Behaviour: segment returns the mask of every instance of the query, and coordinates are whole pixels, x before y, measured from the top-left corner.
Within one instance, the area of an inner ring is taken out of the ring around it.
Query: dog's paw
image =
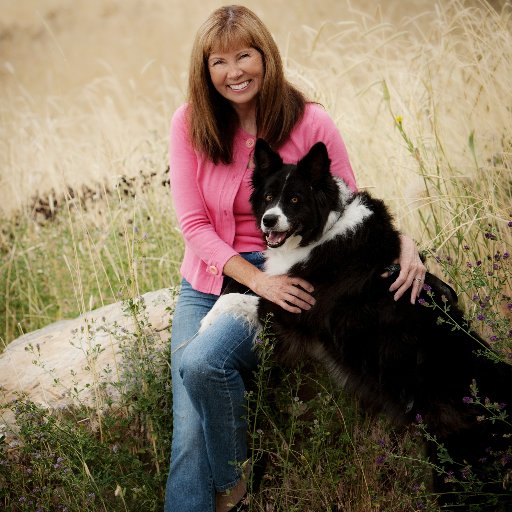
[[[229,293],[220,297],[206,316],[202,319],[199,334],[203,332],[215,322],[221,315],[229,314],[245,321],[255,328],[259,328],[259,320],[257,314],[257,310],[259,301],[259,297],[252,295],[233,293]]]

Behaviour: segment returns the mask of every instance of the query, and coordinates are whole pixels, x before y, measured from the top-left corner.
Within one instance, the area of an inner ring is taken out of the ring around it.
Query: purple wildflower
[[[376,459],[376,463],[377,465],[381,465],[385,462],[386,458],[386,456],[384,455],[379,455]]]
[[[462,400],[464,404],[469,404],[473,403],[473,399],[471,397],[465,396]]]
[[[467,480],[469,477],[471,473],[471,471],[469,467],[466,467],[461,470],[461,477],[465,480]]]
[[[421,299],[418,299],[418,303],[423,306],[427,306],[428,304],[423,298],[419,298]]]
[[[430,292],[432,290],[431,286],[427,285],[429,284],[424,284],[423,286],[423,290],[427,292]]]
[[[509,464],[512,460],[512,456],[509,454],[504,454],[502,458],[501,459],[501,464],[505,466],[505,465]]]
[[[446,483],[451,482],[454,480],[454,475],[453,471],[448,471],[446,474],[445,481]]]

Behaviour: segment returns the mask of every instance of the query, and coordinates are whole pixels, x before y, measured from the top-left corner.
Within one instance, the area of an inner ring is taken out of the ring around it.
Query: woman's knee
[[[185,348],[180,362],[179,371],[183,384],[189,395],[194,393],[195,391],[200,392],[209,387],[215,379],[214,378],[221,369],[216,367],[214,360],[208,355],[207,351],[196,350],[193,346]]]

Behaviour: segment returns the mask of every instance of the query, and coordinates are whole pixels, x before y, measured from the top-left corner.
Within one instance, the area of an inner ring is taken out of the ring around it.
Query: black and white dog
[[[388,290],[396,276],[382,277],[387,267],[398,257],[400,249],[399,235],[383,202],[364,192],[352,193],[342,180],[332,178],[326,145],[318,143],[296,164],[284,164],[279,155],[260,139],[256,145],[251,204],[267,243],[265,272],[302,277],[314,286],[315,306],[299,314],[290,313],[273,303],[255,296],[234,293],[223,295],[203,322],[203,330],[220,314],[230,312],[243,317],[258,328],[261,320],[272,314],[271,329],[277,340],[274,353],[279,362],[292,365],[306,357],[313,357],[324,362],[330,373],[370,411],[386,413],[396,424],[402,425],[422,420],[457,462],[481,466],[481,460],[490,458],[490,449],[510,456],[512,439],[508,438],[504,422],[477,421],[485,412],[470,389],[480,397],[512,408],[512,366],[476,353],[491,351],[489,345],[474,332],[455,327],[466,325],[454,291],[440,279],[428,272],[420,302],[413,306],[406,297],[396,301]]]

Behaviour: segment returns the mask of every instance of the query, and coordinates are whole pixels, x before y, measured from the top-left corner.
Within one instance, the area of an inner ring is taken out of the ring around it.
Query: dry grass
[[[423,193],[415,164],[401,142],[383,99],[382,81],[386,80],[395,112],[403,117],[406,129],[430,152],[439,153],[439,140],[456,173],[473,178],[477,172],[467,143],[469,135],[474,132],[479,167],[507,149],[502,146],[510,129],[510,53],[510,10],[498,15],[490,6],[479,2],[443,2],[434,8],[429,1],[385,2],[381,8],[368,1],[286,2],[282,1],[244,2],[263,16],[279,42],[291,77],[324,105],[336,119],[345,138],[360,185],[374,188],[379,195],[391,199],[400,213],[400,222],[411,212],[406,205]],[[119,174],[135,175],[139,170],[164,168],[168,121],[174,109],[183,101],[188,55],[195,28],[219,2],[135,1],[80,1],[70,4],[61,0],[14,3],[3,0],[1,74],[2,150],[0,154],[0,189],[3,199],[0,207],[5,215],[24,207],[32,196],[63,192],[66,186],[111,182]]]

